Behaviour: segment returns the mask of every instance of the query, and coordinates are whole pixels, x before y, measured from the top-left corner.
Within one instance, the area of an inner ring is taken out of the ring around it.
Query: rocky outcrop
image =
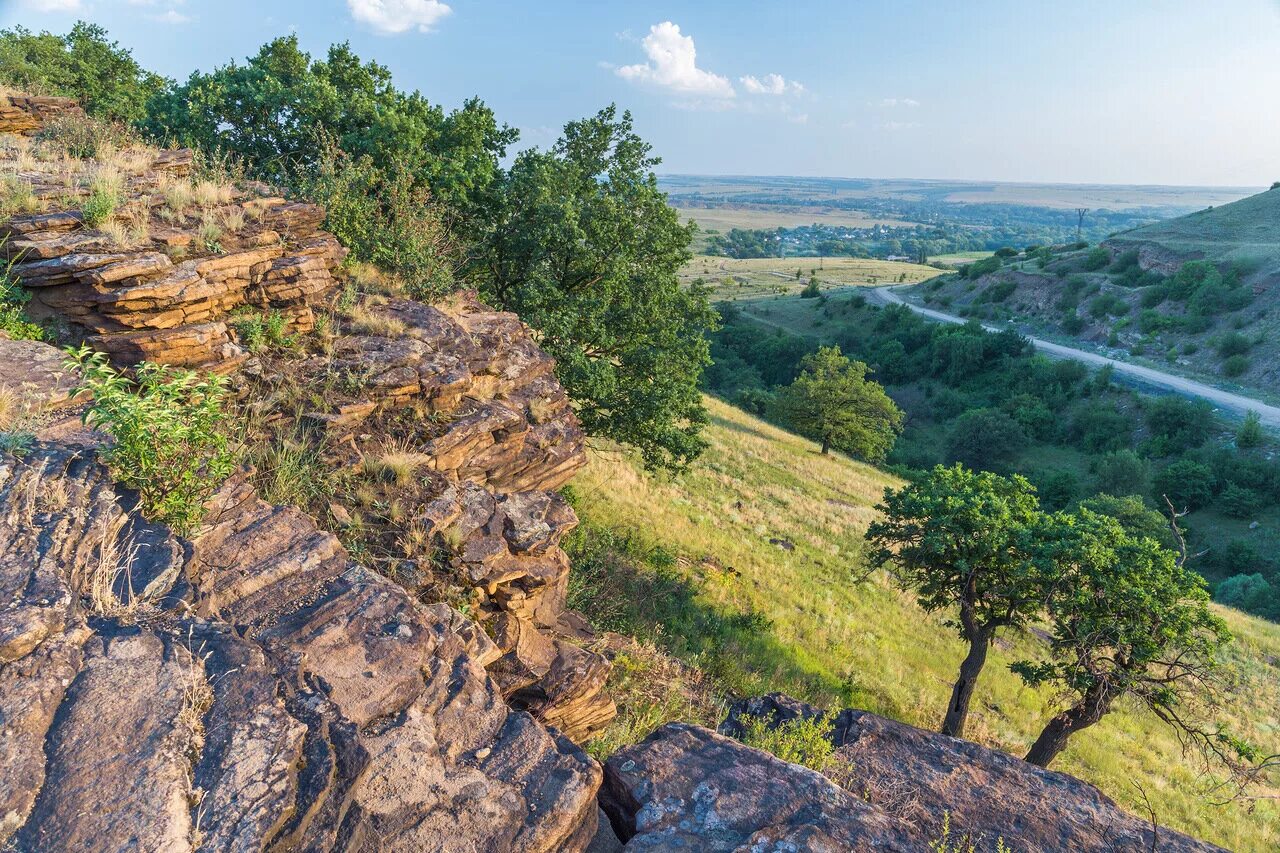
[[[920,851],[929,849],[924,835],[811,770],[784,761],[697,726],[675,723],[660,728],[640,744],[622,749],[608,759],[600,800],[619,838],[627,842],[626,851],[702,850],[707,851],[787,850],[838,853],[850,851]]]
[[[445,605],[423,606],[396,583],[349,564],[340,545],[294,510],[267,506],[241,483],[230,485],[212,503],[209,523],[192,548],[138,520],[130,498],[111,484],[90,452],[40,443],[22,458],[0,457],[0,583],[5,594],[3,661],[0,667],[1,842],[12,839],[20,849],[283,850],[583,850],[595,834],[600,767],[570,741],[508,705],[482,664],[497,652],[469,621]],[[139,590],[131,600],[107,594],[101,572],[125,581],[119,590]]]
[[[237,312],[279,313],[291,331],[309,331],[315,323],[311,306],[336,285],[331,272],[346,254],[335,238],[319,230],[324,211],[315,205],[284,200],[262,185],[233,186],[192,179],[193,152],[137,149],[131,159],[145,161],[124,170],[113,164],[96,164],[87,170],[81,183],[91,185],[96,175],[108,171],[121,186],[115,214],[93,228],[79,209],[17,215],[0,226],[1,251],[13,264],[12,273],[33,295],[27,310],[33,319],[64,328],[64,337],[90,344],[125,366],[144,360],[173,365],[228,369],[244,359],[233,329]],[[45,203],[89,190],[77,183],[68,191],[63,174],[37,170],[17,173]]]
[[[0,95],[0,133],[29,134],[41,128],[48,122],[62,115],[84,115],[75,99],[11,93]]]
[[[966,835],[983,850],[996,848],[998,840],[1013,850],[1130,851],[1134,853],[1156,849],[1170,853],[1217,851],[1221,849],[1129,815],[1094,787],[1071,776],[1038,768],[1003,752],[899,723],[864,711],[846,709],[833,716],[830,738],[836,748],[834,759],[848,787],[863,794],[867,802],[936,839],[947,816],[953,833]],[[822,717],[823,711],[778,693],[735,703],[720,731],[738,738],[744,733],[743,716],[749,716],[775,726],[794,719]],[[612,791],[614,771],[611,760],[608,785]]]

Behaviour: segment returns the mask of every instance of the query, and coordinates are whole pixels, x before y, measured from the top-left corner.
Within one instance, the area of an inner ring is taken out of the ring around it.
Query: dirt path
[[[1117,374],[1122,374],[1145,384],[1187,396],[1206,400],[1212,404],[1242,415],[1251,410],[1258,412],[1264,425],[1280,429],[1280,408],[1193,380],[1162,372],[1148,367],[1115,360],[1089,351],[1072,348],[1033,337],[1027,336],[1036,349],[1052,357],[1075,360],[1096,367],[1110,365]],[[883,305],[903,305],[914,312],[937,321],[960,324],[967,323],[964,318],[909,303],[896,293],[894,287],[878,287],[864,289],[870,300]],[[989,331],[1002,331],[1000,327],[983,324]]]

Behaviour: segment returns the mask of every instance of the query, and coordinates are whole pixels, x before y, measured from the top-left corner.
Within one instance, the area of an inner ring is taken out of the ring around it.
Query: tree
[[[1264,435],[1261,424],[1261,415],[1256,411],[1250,410],[1246,415],[1236,435],[1236,446],[1241,449],[1249,449],[1258,447],[1263,443]]]
[[[585,430],[636,446],[649,466],[681,467],[706,447],[701,431],[707,420],[698,388],[700,374],[709,361],[707,335],[718,319],[701,289],[681,289],[676,273],[688,259],[693,226],[683,225],[657,185],[651,147],[634,133],[631,115],[610,106],[592,117],[569,123],[551,151],[523,151],[501,178],[488,224],[476,247],[466,273],[492,303],[517,313],[536,330],[540,344],[557,360],[557,376],[577,404]]]
[[[833,448],[870,462],[883,461],[903,427],[904,416],[880,385],[865,378],[869,368],[864,363],[850,360],[842,354],[838,346],[831,346],[805,356],[801,363],[802,372],[792,384],[779,393],[775,410],[778,418],[801,434],[819,441],[824,456]]]
[[[1038,538],[1045,567],[1058,578],[1048,598],[1052,660],[1045,662],[1020,661],[1011,668],[1032,686],[1052,684],[1074,697],[1072,703],[1048,722],[1026,756],[1026,761],[1046,768],[1065,747],[1072,735],[1099,722],[1122,696],[1132,697],[1166,722],[1205,746],[1216,737],[1199,723],[1200,706],[1217,692],[1218,653],[1230,638],[1224,623],[1210,612],[1204,579],[1184,566],[1185,561],[1150,538],[1130,536],[1116,520],[1083,509],[1075,514],[1059,514],[1047,522],[1050,528]]]
[[[955,608],[956,616],[948,622],[969,646],[953,688],[941,729],[944,734],[962,737],[974,688],[999,630],[1022,627],[1039,610],[1044,582],[1028,554],[1029,539],[1041,515],[1034,489],[1027,480],[1017,475],[1007,479],[988,472],[973,472],[958,465],[949,468],[938,466],[916,482],[897,490],[887,490],[878,509],[884,519],[871,523],[865,536],[872,546],[871,565],[888,569],[899,585],[914,592],[921,607],[930,612]]]
[[[374,62],[362,62],[347,43],[332,45],[324,59],[313,59],[299,48],[296,35],[271,40],[243,65],[232,62],[207,74],[196,72],[152,101],[145,128],[152,137],[237,156],[250,167],[255,177],[286,182],[310,172],[320,161],[331,141],[354,160],[367,156],[375,166],[410,174],[413,188],[426,187],[436,202],[448,207],[455,229],[469,236],[492,202],[490,195],[500,174],[499,162],[518,134],[509,127],[499,126],[491,110],[475,98],[449,114],[417,92],[407,93],[396,88],[389,69]]]
[[[1153,495],[1157,501],[1170,500],[1180,509],[1199,509],[1212,501],[1215,478],[1212,469],[1208,466],[1190,459],[1179,459],[1158,472],[1153,479]]]
[[[113,121],[139,122],[145,117],[147,102],[171,82],[140,67],[129,51],[113,41],[108,41],[106,30],[99,26],[80,21],[68,33],[60,36],[45,31],[37,35],[20,26],[0,31],[0,82],[25,91],[74,97],[90,116]]]
[[[1120,496],[1141,494],[1145,493],[1150,472],[1148,463],[1131,450],[1123,449],[1107,453],[1093,463],[1096,490],[1101,493]]]
[[[965,412],[955,419],[946,440],[946,451],[948,460],[973,468],[987,468],[1004,465],[1026,446],[1026,435],[1021,426],[1008,415],[996,409],[982,408]]]

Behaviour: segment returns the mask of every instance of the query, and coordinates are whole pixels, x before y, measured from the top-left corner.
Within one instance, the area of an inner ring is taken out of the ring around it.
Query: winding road
[[[1263,424],[1272,428],[1280,428],[1280,409],[1257,400],[1230,392],[1193,380],[1162,372],[1148,367],[1115,360],[1095,353],[1065,346],[1033,337],[1027,336],[1036,349],[1051,357],[1074,360],[1096,367],[1110,365],[1116,374],[1121,374],[1143,384],[1191,397],[1205,400],[1214,405],[1242,415],[1250,411],[1258,412]],[[918,314],[937,321],[960,324],[967,323],[966,319],[910,303],[895,292],[897,285],[863,289],[871,301],[886,305],[901,305]],[[990,331],[1002,331],[1001,327],[982,324]]]

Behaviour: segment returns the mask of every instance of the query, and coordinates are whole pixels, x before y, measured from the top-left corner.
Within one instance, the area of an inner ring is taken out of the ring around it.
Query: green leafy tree
[[[203,504],[232,472],[233,458],[224,424],[225,378],[214,375],[208,377],[147,362],[136,367],[134,380],[108,366],[105,355],[84,347],[72,353],[68,366],[82,372],[84,387],[92,393],[92,402],[84,415],[85,422],[110,434],[115,441],[99,453],[117,481],[137,491],[145,515],[172,527],[179,535],[190,536],[203,518]]]
[[[1045,662],[1020,661],[1011,668],[1032,686],[1052,685],[1072,696],[1071,704],[1048,722],[1026,756],[1026,761],[1046,768],[1066,746],[1072,735],[1099,722],[1121,697],[1129,696],[1202,745],[1212,748],[1219,738],[1199,721],[1201,708],[1218,690],[1219,651],[1231,638],[1223,622],[1208,610],[1209,597],[1202,577],[1187,569],[1176,555],[1150,538],[1130,536],[1116,520],[1083,509],[1075,514],[1054,516],[1051,531],[1040,538],[1043,559],[1058,579],[1048,599],[1052,660]]]
[[[271,40],[243,64],[232,62],[209,73],[193,73],[184,83],[174,86],[153,101],[145,128],[151,136],[237,156],[260,178],[288,181],[317,167],[331,142],[357,162],[366,156],[375,167],[387,170],[387,184],[408,174],[412,190],[427,188],[436,202],[449,208],[457,231],[471,234],[486,214],[500,172],[499,161],[518,136],[514,130],[498,124],[491,110],[475,98],[448,115],[418,92],[407,93],[396,88],[389,69],[374,62],[362,62],[346,43],[331,46],[325,59],[313,59],[299,48],[296,35]],[[377,184],[369,190],[381,198]]]
[[[870,462],[883,461],[903,427],[904,416],[880,385],[866,378],[868,368],[864,363],[850,360],[842,355],[838,346],[824,347],[802,358],[800,374],[793,383],[780,391],[775,407],[777,417],[801,434],[819,441],[824,456],[833,448]]]
[[[701,432],[707,420],[697,382],[710,359],[706,334],[716,327],[717,316],[701,288],[681,289],[676,273],[688,259],[693,226],[683,225],[657,185],[651,147],[634,133],[631,115],[610,106],[592,117],[567,124],[562,137],[549,151],[522,151],[503,178],[489,229],[478,244],[467,273],[489,301],[518,314],[535,329],[541,346],[557,360],[557,376],[577,404],[585,430],[638,447],[647,466],[681,467],[706,447]]]
[[[946,440],[946,451],[948,460],[973,468],[988,468],[1006,465],[1018,453],[1026,447],[1027,439],[1022,427],[1008,415],[996,409],[983,408],[966,411],[954,420]]]
[[[1044,581],[1029,551],[1041,515],[1034,489],[1027,480],[1017,475],[1007,479],[988,472],[974,472],[957,465],[951,468],[938,466],[916,482],[897,490],[887,490],[878,510],[884,517],[869,526],[866,537],[873,547],[871,565],[886,568],[902,587],[914,592],[921,607],[930,612],[956,610],[949,623],[968,645],[946,712],[941,731],[952,736],[963,736],[971,700],[990,648],[1000,630],[1023,627],[1040,608]]]
[[[1157,472],[1153,479],[1153,495],[1158,503],[1167,499],[1171,501],[1181,510],[1185,509],[1192,510],[1202,508],[1212,500],[1215,481],[1213,471],[1209,466],[1191,459],[1179,459]]]
[[[169,81],[142,68],[129,51],[107,37],[106,29],[80,21],[64,36],[45,32],[35,34],[20,26],[0,31],[0,82],[24,91],[74,97],[92,117],[134,123],[144,119],[148,100],[165,89]]]

